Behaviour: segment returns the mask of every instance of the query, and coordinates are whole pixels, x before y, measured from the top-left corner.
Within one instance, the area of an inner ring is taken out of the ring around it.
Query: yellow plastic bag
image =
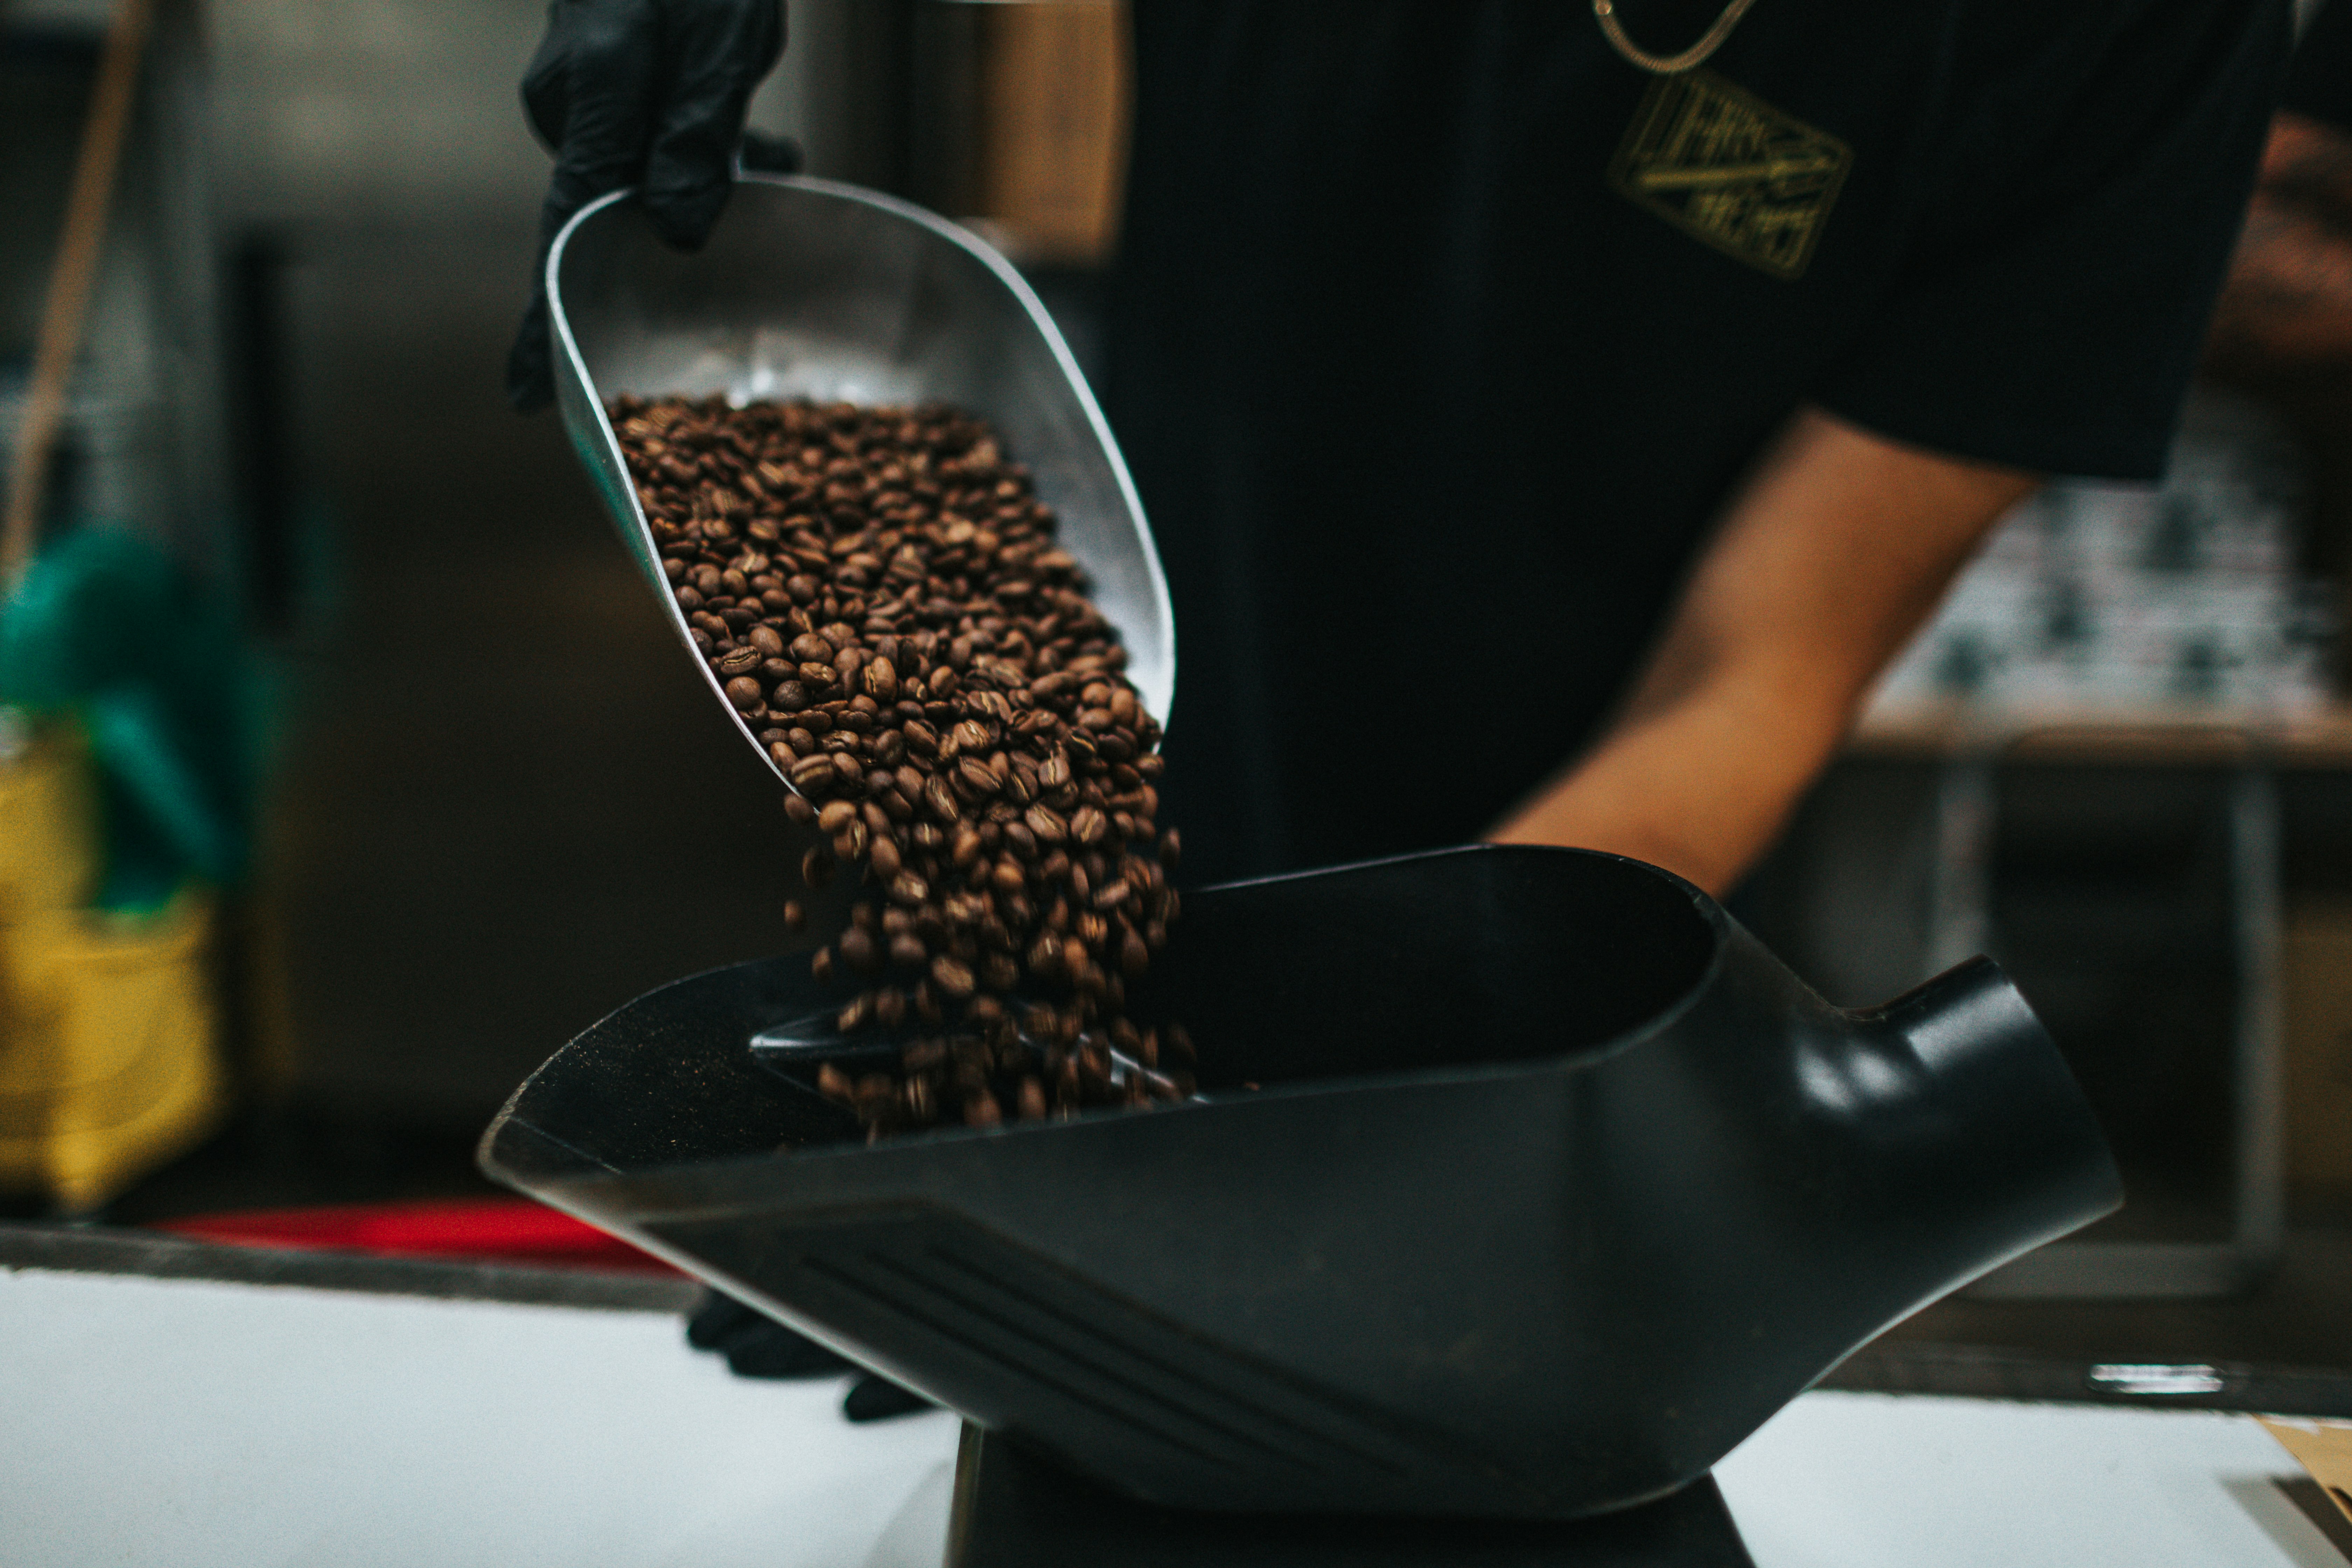
[[[47,729],[28,750],[0,765],[0,1189],[47,1194],[67,1213],[92,1208],[207,1135],[228,1106],[208,961],[215,913],[209,896],[187,890],[159,913],[133,916],[94,912],[79,906],[94,881],[98,855],[93,785],[85,752],[70,728]]]
[[[87,750],[78,725],[51,722],[26,732],[18,729],[22,721],[0,710],[6,741],[22,737],[20,749],[0,755],[0,923],[26,911],[78,908],[86,903],[97,884],[101,850],[94,790]]]

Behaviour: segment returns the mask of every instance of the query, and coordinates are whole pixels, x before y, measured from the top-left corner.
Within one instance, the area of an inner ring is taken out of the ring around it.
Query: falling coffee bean
[[[850,1080],[828,1065],[817,1085],[876,1137],[956,1121],[974,1126],[1167,1100],[1189,1092],[1192,1060],[1172,1025],[1140,1034],[1124,1016],[1125,983],[1147,974],[1177,914],[1175,830],[1158,827],[1160,731],[1124,674],[1128,658],[1023,469],[983,423],[949,409],[618,397],[609,410],[679,608],[722,690],[793,788],[785,807],[796,827],[814,831],[800,868],[812,891],[843,873],[854,883],[849,926],[810,961],[814,976],[868,984],[838,1011],[843,1030],[917,1028],[896,1070]],[[810,914],[797,899],[784,910],[787,931],[804,929]]]

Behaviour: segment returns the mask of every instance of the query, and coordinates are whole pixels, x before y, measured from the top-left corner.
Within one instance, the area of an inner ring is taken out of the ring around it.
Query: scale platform
[[[960,1446],[945,1568],[1752,1568],[1752,1561],[1713,1478],[1705,1476],[1657,1500],[1590,1518],[1570,1521],[1366,1518],[1361,1516],[1207,1513],[1139,1503],[1021,1451],[1019,1446],[966,1425]]]

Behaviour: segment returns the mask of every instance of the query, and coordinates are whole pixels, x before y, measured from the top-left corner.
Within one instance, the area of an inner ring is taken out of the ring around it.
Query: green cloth
[[[243,876],[248,855],[255,769],[255,676],[230,605],[206,592],[158,545],[125,530],[92,525],[70,532],[42,552],[0,608],[0,702],[41,714],[70,714],[85,726],[99,773],[106,844],[105,870],[92,904],[110,910],[147,910],[163,906],[192,876],[225,887]]]

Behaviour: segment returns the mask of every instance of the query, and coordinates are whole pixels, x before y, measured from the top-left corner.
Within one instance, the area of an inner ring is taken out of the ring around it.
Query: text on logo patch
[[[1711,72],[1700,70],[1658,77],[1645,96],[1610,170],[1611,184],[1622,195],[1707,245],[1780,279],[1795,279],[1808,265],[1852,162],[1852,152],[1843,142],[1790,117]]]

